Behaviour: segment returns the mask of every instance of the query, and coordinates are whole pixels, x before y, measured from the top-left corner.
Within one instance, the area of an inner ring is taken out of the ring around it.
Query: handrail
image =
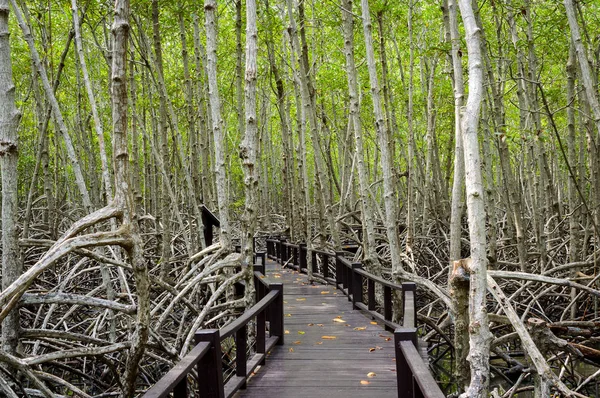
[[[223,328],[220,333],[222,339],[224,339],[231,336],[241,328],[246,325],[259,313],[263,311],[278,297],[279,291],[273,290],[266,296],[247,311],[241,316],[234,321]]]
[[[370,273],[362,268],[362,263],[353,263],[344,257],[344,252],[333,253],[328,251],[313,248],[310,252],[313,275],[320,277],[333,284],[344,293],[353,304],[353,308],[365,311],[385,325],[386,330],[393,331],[395,340],[398,389],[398,396],[404,398],[422,397],[427,398],[440,398],[444,395],[418,352],[416,294],[416,284],[411,282],[397,284]],[[283,264],[291,259],[287,265],[301,272],[307,268],[307,260],[309,253],[304,244],[291,244],[284,239],[270,238],[267,241],[267,256]],[[392,291],[401,291],[403,299],[403,324],[399,325],[392,320]],[[383,313],[377,312],[376,291],[376,283],[383,287]],[[329,263],[330,259],[335,261],[333,269],[334,275],[330,275]],[[367,300],[363,296],[365,279],[367,286]],[[318,272],[318,259],[320,257],[322,273]]]
[[[276,345],[282,345],[284,341],[283,292],[283,284],[270,282],[265,280],[265,253],[256,253],[256,259],[261,258],[263,263],[254,265],[254,279],[256,290],[256,304],[233,322],[221,329],[200,329],[195,333],[196,346],[153,386],[144,394],[142,398],[163,398],[169,396],[172,392],[174,398],[188,398],[188,377],[196,365],[198,394],[203,397],[223,398],[232,396],[240,389],[245,387],[248,376],[260,365],[264,365],[266,353]],[[224,339],[235,336],[236,357],[235,362],[236,374],[225,385],[223,379],[221,357],[221,344]],[[256,353],[251,358],[247,358],[247,346],[248,324],[256,317]],[[269,321],[269,338],[266,335],[267,328],[265,324]]]

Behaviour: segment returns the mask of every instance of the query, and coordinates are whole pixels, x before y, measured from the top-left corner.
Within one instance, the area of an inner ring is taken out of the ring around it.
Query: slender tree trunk
[[[230,233],[228,186],[225,165],[225,155],[224,138],[222,130],[222,124],[220,99],[217,82],[217,31],[216,26],[217,8],[217,4],[215,0],[206,0],[204,5],[205,13],[205,19],[207,62],[207,68],[209,95],[214,143],[215,173],[220,224],[220,237],[222,248],[226,251],[230,251],[232,246]]]
[[[106,152],[104,138],[104,133],[98,112],[95,98],[88,72],[81,35],[80,30],[80,26],[77,3],[77,0],[71,0],[71,4],[73,16],[73,24],[75,35],[76,48],[86,91],[90,105],[93,120],[98,142],[102,174],[102,180],[104,184],[106,200],[112,197],[112,186],[109,167]]]
[[[461,259],[462,218],[464,206],[465,167],[462,134],[462,111],[464,104],[464,88],[463,73],[458,25],[458,13],[456,0],[448,0],[448,7],[449,29],[451,44],[451,51],[453,78],[455,130],[455,147],[454,168],[451,207],[449,260],[451,265],[449,269],[449,284],[452,285],[453,277],[453,264]],[[464,301],[468,299],[468,293],[464,294],[465,287],[468,291],[468,283],[455,283],[450,290],[453,307],[455,330],[454,337],[456,364],[455,374],[457,378],[457,384],[460,393],[468,386],[470,375],[467,359],[469,350],[468,317],[468,311],[460,310],[465,307]]]
[[[250,304],[254,296],[252,267],[254,252],[254,236],[256,228],[258,205],[258,189],[257,140],[258,138],[256,106],[257,55],[258,40],[257,35],[257,13],[255,0],[246,0],[246,56],[245,79],[245,132],[240,149],[240,156],[244,170],[245,204],[243,219],[243,233],[242,240],[243,260],[248,266],[249,271],[246,280],[246,300]]]
[[[470,236],[471,251],[470,280],[469,314],[470,322],[469,327],[470,341],[469,358],[471,370],[471,382],[463,397],[487,397],[490,376],[489,365],[490,344],[493,336],[490,332],[486,307],[487,279],[486,221],[483,180],[482,180],[478,138],[478,131],[483,88],[483,60],[481,54],[481,36],[480,29],[477,25],[470,0],[458,0],[464,25],[468,54],[469,76],[469,92],[462,127],[464,149],[467,208]]]
[[[414,0],[409,0],[408,19],[409,62],[408,96],[407,113],[408,134],[407,153],[407,197],[406,206],[407,210],[406,221],[407,232],[406,241],[406,251],[410,253],[414,245],[414,230],[415,226],[414,219],[414,198],[415,200],[414,189],[415,175],[413,165],[414,165],[415,149],[413,119],[413,96],[414,86],[413,82],[414,78],[414,47],[412,22],[414,6]]]
[[[0,5],[0,167],[2,183],[2,290],[7,289],[22,273],[23,269],[18,242],[18,176],[17,172],[18,152],[18,138],[17,131],[21,115],[15,104],[15,88],[13,80],[9,38],[9,7],[8,0],[1,0]],[[16,353],[20,333],[19,310],[15,308],[2,322],[2,349],[11,355]]]

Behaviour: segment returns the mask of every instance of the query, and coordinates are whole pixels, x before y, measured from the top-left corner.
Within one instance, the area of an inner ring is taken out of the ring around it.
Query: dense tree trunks
[[[44,90],[47,100],[52,108],[53,115],[59,130],[63,137],[71,165],[82,200],[84,206],[87,211],[91,211],[93,208],[88,189],[81,169],[80,162],[77,156],[69,133],[57,100],[53,91],[44,65],[35,46],[34,40],[29,27],[25,21],[21,9],[16,2],[16,0],[11,0],[11,4],[18,22],[29,48],[31,57],[42,82]]]
[[[572,0],[564,0],[564,3],[571,34],[571,38],[575,51],[577,57],[581,80],[591,112],[590,116],[594,121],[596,129],[596,135],[592,138],[591,142],[597,146],[600,138],[600,103],[597,90],[594,83],[594,77],[590,67],[585,47],[582,40],[578,20],[577,22],[576,11]],[[596,227],[600,226],[600,212],[597,207],[600,202],[600,172],[598,172],[598,155],[590,153],[590,158],[594,199],[592,207],[596,209],[593,216]]]
[[[81,69],[83,80],[88,98],[98,142],[102,174],[102,179],[104,186],[105,196],[107,201],[112,195],[112,186],[110,173],[105,146],[103,129],[98,111],[95,97],[88,71],[81,35],[79,17],[77,4],[77,0],[71,0],[71,5],[73,16],[73,24],[75,35],[75,41],[78,58]]]
[[[354,39],[353,28],[354,24],[352,12],[353,0],[342,0],[342,8],[344,43],[344,48],[346,63],[346,71],[348,84],[349,102],[349,122],[353,130],[356,149],[357,165],[360,194],[361,209],[363,225],[363,239],[364,261],[368,268],[377,275],[380,273],[380,264],[376,250],[375,229],[375,223],[374,214],[369,191],[369,185],[367,165],[365,163],[365,152],[362,125],[360,118],[360,104],[359,99],[357,74],[354,57]]]
[[[385,217],[384,223],[386,228],[386,232],[391,254],[392,272],[397,281],[399,280],[399,274],[402,269],[402,264],[400,248],[398,238],[398,230],[396,210],[396,197],[394,187],[394,181],[392,173],[393,169],[393,161],[390,154],[388,141],[390,137],[386,127],[380,99],[380,90],[375,61],[371,29],[372,29],[368,0],[361,0],[362,15],[363,21],[363,30],[365,38],[367,61],[375,121],[375,129],[377,133],[379,148],[381,155],[381,164],[383,173]]]
[[[464,395],[470,397],[486,396],[490,379],[489,366],[490,345],[492,338],[489,328],[486,305],[487,279],[486,217],[484,201],[484,191],[479,150],[478,135],[481,105],[483,94],[483,61],[481,53],[481,38],[480,29],[477,25],[470,0],[459,0],[458,4],[462,15],[468,53],[469,77],[469,91],[462,126],[464,153],[467,208],[471,251],[470,277],[469,316],[469,333],[470,339],[469,358],[471,373],[471,382]]]
[[[7,0],[2,0],[0,4],[0,168],[2,183],[2,290],[6,289],[19,277],[23,270],[18,241],[18,176],[17,172],[18,150],[18,139],[17,130],[21,115],[15,104],[15,87],[13,81],[10,46],[9,41],[9,5]],[[18,309],[10,313],[2,322],[2,349],[10,354],[16,354],[20,330]]]
[[[221,244],[224,250],[228,251],[232,249],[231,245],[229,211],[228,186],[225,165],[225,155],[224,138],[222,128],[221,108],[220,99],[217,82],[217,31],[216,27],[217,5],[216,0],[206,0],[204,5],[205,17],[208,88],[214,146],[214,166],[216,185],[217,200],[219,212],[220,224],[220,236]]]

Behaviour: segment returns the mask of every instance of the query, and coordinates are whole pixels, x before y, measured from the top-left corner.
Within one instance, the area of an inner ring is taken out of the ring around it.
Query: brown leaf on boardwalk
[[[385,337],[385,341],[391,341],[391,337],[387,337],[386,339]]]
[[[285,314],[286,317],[290,317],[293,315],[289,314]]]
[[[346,321],[342,319],[338,318],[334,318],[336,319],[333,319],[333,322],[341,323],[345,323]]]
[[[294,345],[298,345],[301,344],[301,341],[294,341],[293,343]]]
[[[321,291],[321,294],[328,294],[331,292],[327,291]]]
[[[369,352],[374,352],[376,349],[374,347],[370,347],[372,348],[369,348]]]
[[[325,326],[322,324],[317,324],[317,326],[321,327]]]
[[[293,348],[289,348],[289,352],[293,353],[294,351],[294,349]]]
[[[377,323],[378,322],[374,321],[369,322],[373,325],[377,325]]]
[[[367,375],[367,377],[371,378],[376,376],[376,373],[374,372],[369,372]]]
[[[362,385],[366,385],[370,384],[370,382],[366,380],[361,380],[360,383]]]
[[[313,323],[309,323],[308,326],[314,326],[314,324]]]
[[[297,298],[296,301],[306,301],[306,298]]]
[[[285,330],[284,333],[285,334],[290,334],[290,331],[289,330]]]
[[[352,330],[358,331],[362,331],[366,330],[366,327],[356,327]]]
[[[324,343],[321,341],[319,342],[317,342],[316,345],[321,345]]]
[[[335,336],[322,336],[322,339],[327,340],[332,340],[338,338]]]

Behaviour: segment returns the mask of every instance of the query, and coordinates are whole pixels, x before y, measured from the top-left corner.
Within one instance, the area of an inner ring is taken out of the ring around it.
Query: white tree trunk
[[[481,34],[480,29],[477,25],[470,0],[458,0],[464,25],[468,52],[469,78],[469,92],[462,127],[466,176],[466,193],[471,252],[470,278],[469,317],[470,346],[468,359],[471,366],[471,381],[464,397],[486,397],[489,385],[489,355],[492,336],[489,329],[486,307],[487,279],[486,226],[486,215],[484,203],[484,190],[481,167],[478,138],[478,129],[483,90],[483,61],[481,55]]]
[[[257,126],[256,103],[257,57],[257,27],[256,4],[255,0],[246,0],[246,55],[245,78],[245,133],[240,148],[240,156],[244,170],[245,200],[245,205],[243,219],[242,242],[243,258],[246,264],[252,269],[254,248],[253,247],[253,239],[256,227],[257,213],[258,173],[256,161],[257,157]],[[246,298],[250,300],[253,296],[253,289],[247,288],[252,284],[253,278],[249,277],[247,281]]]
[[[18,230],[17,226],[18,208],[18,176],[17,172],[18,152],[18,141],[17,130],[21,114],[15,106],[15,87],[13,81],[9,37],[9,9],[8,0],[1,0],[0,5],[0,164],[2,184],[2,290],[6,288],[22,274],[22,265],[18,243]],[[2,349],[8,353],[15,354],[19,337],[19,310],[16,309],[2,321]]]
[[[222,130],[222,124],[220,98],[218,90],[217,77],[217,28],[216,24],[217,8],[217,4],[215,0],[205,0],[205,14],[206,45],[207,57],[207,68],[209,96],[214,142],[214,153],[216,182],[217,200],[219,212],[220,224],[220,238],[222,247],[226,250],[231,250],[231,239],[230,234],[228,186],[225,165],[225,157],[224,138]]]

